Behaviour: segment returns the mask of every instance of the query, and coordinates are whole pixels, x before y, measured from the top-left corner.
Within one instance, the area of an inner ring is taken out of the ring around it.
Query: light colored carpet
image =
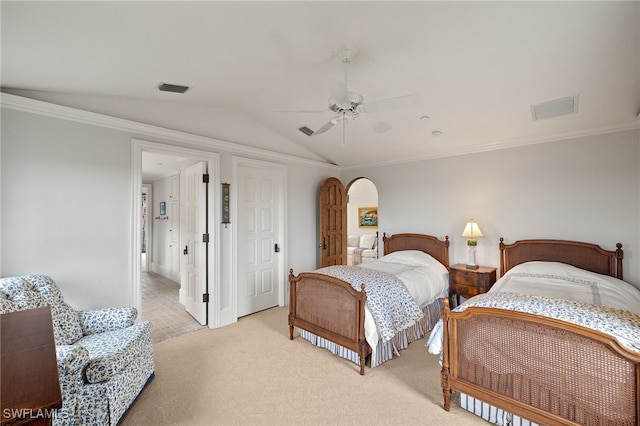
[[[453,401],[450,413],[443,410],[440,383],[440,368],[437,357],[428,353],[424,345],[426,337],[413,343],[397,357],[374,369],[367,367],[364,376],[359,375],[357,365],[312,345],[298,336],[292,341],[288,339],[287,308],[274,308],[240,319],[238,323],[215,330],[205,329],[154,344],[156,363],[156,377],[142,393],[121,422],[121,426],[142,425],[488,425],[483,420],[461,409]]]

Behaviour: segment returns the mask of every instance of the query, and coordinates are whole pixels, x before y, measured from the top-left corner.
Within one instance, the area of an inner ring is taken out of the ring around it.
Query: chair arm
[[[83,311],[78,312],[81,321],[84,335],[96,334],[108,331],[112,331],[128,327],[132,325],[137,317],[137,309],[130,307],[114,307]]]
[[[58,345],[56,348],[56,355],[59,377],[69,376],[82,371],[89,361],[89,354],[86,348],[68,345]]]

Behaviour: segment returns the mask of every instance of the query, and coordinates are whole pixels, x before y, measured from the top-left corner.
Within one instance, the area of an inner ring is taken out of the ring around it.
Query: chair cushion
[[[128,327],[132,325],[137,317],[137,310],[132,307],[112,307],[82,311],[77,312],[82,323],[83,335],[96,334]]]
[[[123,370],[141,354],[151,338],[151,325],[149,321],[137,323],[130,327],[87,336],[83,337],[73,345],[86,348],[89,353],[89,364],[85,371],[85,380],[89,383],[96,383],[108,380]]]
[[[374,235],[370,235],[366,234],[360,236],[359,247],[362,247],[367,249],[371,249],[373,248],[376,241],[376,236]]]
[[[75,342],[83,336],[82,327],[77,312],[64,302],[61,303],[51,304],[54,329],[54,335],[56,344],[69,345]]]
[[[347,238],[347,246],[350,247],[358,247],[359,245],[360,237],[357,235],[349,235]]]

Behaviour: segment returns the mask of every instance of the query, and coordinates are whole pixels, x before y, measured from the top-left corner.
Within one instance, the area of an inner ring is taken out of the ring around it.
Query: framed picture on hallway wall
[[[378,210],[377,206],[375,207],[362,207],[358,208],[358,224],[359,228],[378,229]]]
[[[162,216],[166,215],[166,203],[164,202],[160,202],[160,213],[158,213]]]

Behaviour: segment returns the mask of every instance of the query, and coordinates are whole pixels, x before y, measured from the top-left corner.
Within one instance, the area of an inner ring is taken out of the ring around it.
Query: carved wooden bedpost
[[[444,298],[443,301],[442,314],[443,326],[443,354],[441,376],[441,384],[444,400],[444,409],[449,412],[450,406],[451,390],[449,382],[449,339],[448,332],[449,334],[449,302],[448,298]]]
[[[500,259],[499,261],[500,265],[500,276],[504,276],[505,272],[505,258],[504,260],[505,253],[505,249],[504,238],[500,237],[499,241]]]
[[[621,280],[623,279],[623,275],[622,262],[624,256],[621,243],[617,243],[616,246],[617,250],[616,248],[615,256],[617,261],[616,270],[616,277]]]
[[[360,360],[360,375],[364,375],[365,364],[367,353],[367,348],[368,344],[366,341],[364,326],[365,316],[365,310],[359,307],[360,305],[364,305],[366,300],[366,285],[363,283],[361,283],[360,298],[356,298],[356,303],[359,304],[356,311],[360,312],[360,318],[359,320],[361,325],[360,329],[359,342],[359,348],[358,352]]]

